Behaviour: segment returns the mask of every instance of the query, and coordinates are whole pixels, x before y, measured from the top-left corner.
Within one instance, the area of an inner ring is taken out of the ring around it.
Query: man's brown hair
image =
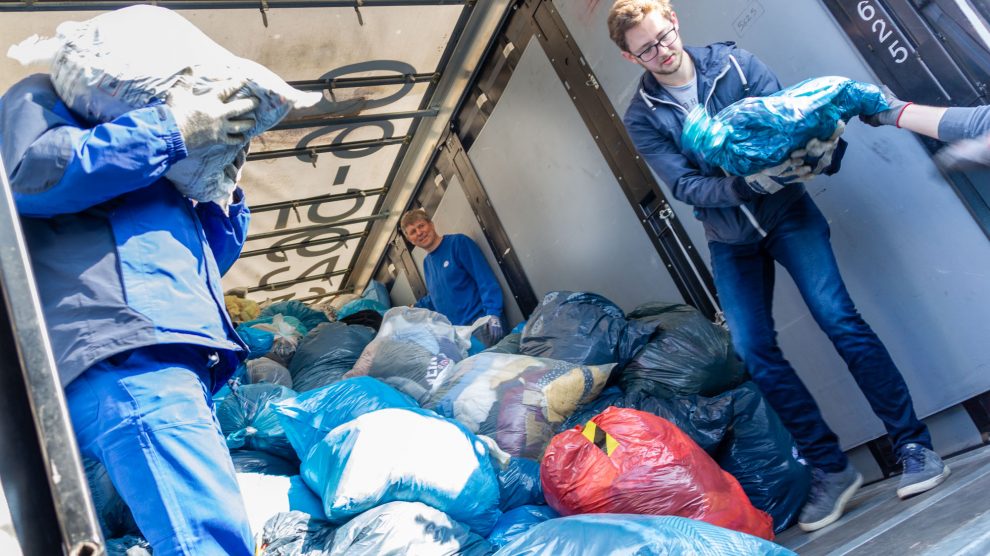
[[[607,22],[610,37],[621,50],[628,52],[629,48],[625,36],[627,31],[642,22],[644,18],[655,10],[659,10],[660,15],[669,19],[674,12],[669,0],[616,0],[609,12]]]
[[[414,224],[420,221],[432,222],[430,218],[424,209],[418,208],[407,212],[400,218],[400,229],[404,232],[407,226]]]

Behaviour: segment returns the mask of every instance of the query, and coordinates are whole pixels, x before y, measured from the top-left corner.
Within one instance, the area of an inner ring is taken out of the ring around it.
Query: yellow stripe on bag
[[[593,421],[589,421],[585,426],[581,434],[607,454],[606,455],[611,456],[612,452],[618,447],[619,443],[610,435],[598,427]]]

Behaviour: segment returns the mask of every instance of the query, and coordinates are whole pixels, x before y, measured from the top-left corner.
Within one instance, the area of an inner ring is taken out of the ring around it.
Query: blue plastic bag
[[[534,526],[547,520],[561,517],[558,513],[550,507],[545,505],[523,505],[515,508],[504,513],[500,516],[488,538],[489,542],[496,547],[500,548],[511,542]]]
[[[329,322],[329,320],[323,312],[314,309],[297,300],[288,300],[274,303],[262,309],[259,319],[266,317],[272,317],[277,314],[281,314],[287,317],[294,317],[304,327],[303,334],[324,322]]]
[[[374,310],[383,315],[390,308],[373,299],[357,299],[342,306],[337,312],[337,319],[340,320],[347,318],[347,317],[364,310]]]
[[[281,476],[291,476],[299,474],[299,464],[267,452],[252,450],[243,450],[237,449],[230,452],[232,462],[237,473],[252,473]]]
[[[512,457],[503,468],[496,467],[500,493],[500,510],[505,511],[522,506],[545,504],[542,487],[540,480],[540,462],[529,459]]]
[[[289,441],[301,459],[305,458],[312,447],[335,428],[369,412],[389,408],[418,408],[418,404],[408,396],[382,382],[370,377],[356,377],[338,382],[277,403],[273,406]]]
[[[333,554],[351,556],[407,555],[414,556],[488,556],[496,550],[489,542],[442,512],[418,502],[393,502],[376,507],[361,514],[340,527],[334,538]]]
[[[241,324],[236,328],[236,332],[248,347],[248,358],[253,359],[258,358],[263,356],[271,350],[275,340],[274,333],[267,331],[254,328],[249,325]]]
[[[361,416],[332,430],[308,454],[302,465],[302,475],[307,484],[321,496],[328,519],[332,522],[341,523],[372,508],[393,501],[421,502],[442,511],[480,535],[488,535],[498,517],[499,490],[495,473],[491,465],[487,446],[458,423],[422,409],[381,409]]]
[[[797,556],[794,552],[771,542],[746,534],[718,527],[704,522],[681,517],[620,514],[586,514],[548,520],[534,526],[498,551],[495,556],[577,556],[613,554],[634,554],[638,556],[665,556],[685,554],[722,555]]]
[[[711,117],[700,104],[687,116],[682,132],[682,145],[707,163],[722,168],[731,175],[746,176],[783,163],[794,150],[804,148],[811,138],[827,139],[833,134],[839,120],[845,121],[859,114],[870,115],[888,109],[886,101],[878,86],[835,76],[809,79],[765,97],[748,97],[730,105]]]
[[[296,454],[288,440],[272,404],[277,401],[294,397],[297,393],[282,386],[271,384],[258,384],[235,387],[217,407],[216,414],[229,449],[243,448],[268,452],[288,460],[296,460]]]
[[[372,300],[382,305],[386,310],[392,306],[391,299],[388,291],[384,284],[375,280],[371,280],[362,293],[361,297],[365,299]]]

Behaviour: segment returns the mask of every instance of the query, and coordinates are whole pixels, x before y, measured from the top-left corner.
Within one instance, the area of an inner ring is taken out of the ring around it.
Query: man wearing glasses
[[[824,421],[816,403],[778,347],[772,314],[775,263],[779,263],[792,277],[814,318],[836,347],[876,415],[883,421],[905,470],[897,492],[902,499],[938,486],[950,472],[932,450],[928,429],[916,417],[907,386],[882,342],[858,313],[842,281],[830,243],[828,224],[801,184],[818,173],[835,174],[845,148],[837,133],[830,141],[813,141],[782,164],[752,176],[731,176],[681,150],[681,131],[688,112],[701,103],[710,115],[747,96],[766,96],[781,89],[775,74],[756,57],[728,42],[697,48],[683,46],[677,18],[668,0],[617,0],[608,16],[609,33],[624,58],[646,69],[623,120],[638,151],[678,199],[693,206],[695,216],[703,222],[709,244],[715,283],[736,350],[752,377],[793,436],[801,452],[814,468],[811,492],[798,520],[804,531],[814,531],[837,521],[863,480],[842,451],[837,437]],[[804,163],[804,154],[820,155],[813,169]]]

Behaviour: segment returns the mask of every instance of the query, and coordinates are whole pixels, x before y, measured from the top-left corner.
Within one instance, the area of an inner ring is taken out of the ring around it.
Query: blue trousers
[[[155,555],[250,556],[254,553],[254,543],[231,459],[212,411],[210,391],[212,386],[210,353],[203,348],[181,345],[161,345],[123,353],[94,365],[65,388],[69,411],[82,455],[102,461],[114,485],[131,510],[141,531],[152,546]]]
[[[848,463],[836,436],[825,422],[815,401],[779,348],[772,313],[775,260],[790,274],[816,322],[832,342],[877,416],[881,418],[896,450],[908,443],[916,443],[932,448],[928,429],[916,417],[907,386],[884,345],[858,312],[844,285],[829,241],[830,233],[826,220],[808,195],[804,195],[788,209],[788,215],[759,242],[735,245],[709,242],[715,283],[736,350],[753,379],[792,435],[801,453],[813,466],[828,472],[842,471]]]

